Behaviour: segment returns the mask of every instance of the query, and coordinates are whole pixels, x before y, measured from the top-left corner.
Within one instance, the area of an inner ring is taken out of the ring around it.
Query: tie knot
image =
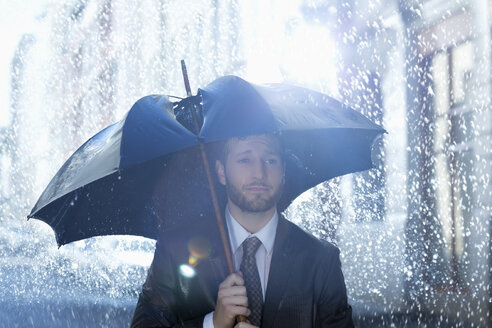
[[[257,237],[253,236],[254,237],[248,238],[243,242],[243,251],[244,253],[243,257],[247,257],[246,258],[254,256],[257,250],[261,244],[261,242]]]

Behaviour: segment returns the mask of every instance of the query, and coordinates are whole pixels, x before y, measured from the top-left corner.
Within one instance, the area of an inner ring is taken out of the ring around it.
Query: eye
[[[268,159],[265,161],[267,164],[274,165],[278,163],[278,160],[273,158],[272,159]]]
[[[240,158],[238,161],[238,163],[248,163],[249,162],[249,158]]]

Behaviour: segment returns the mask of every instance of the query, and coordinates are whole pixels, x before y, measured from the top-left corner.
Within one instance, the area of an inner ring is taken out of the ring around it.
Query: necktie
[[[240,268],[244,279],[247,292],[248,302],[248,306],[251,311],[251,313],[248,319],[252,325],[260,326],[262,313],[263,301],[262,289],[259,275],[256,263],[255,254],[262,242],[256,237],[247,238],[243,243],[243,256]]]

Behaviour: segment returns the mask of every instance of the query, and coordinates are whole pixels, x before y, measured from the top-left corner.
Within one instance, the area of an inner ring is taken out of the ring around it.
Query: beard
[[[255,213],[265,212],[271,209],[276,206],[281,197],[283,190],[283,183],[278,187],[271,196],[266,196],[262,194],[255,194],[249,200],[246,196],[240,189],[231,183],[226,179],[226,188],[227,194],[230,200],[239,208],[244,212],[248,212]]]

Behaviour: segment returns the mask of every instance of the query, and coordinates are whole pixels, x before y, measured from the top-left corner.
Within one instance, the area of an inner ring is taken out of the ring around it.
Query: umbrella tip
[[[185,62],[183,58],[181,61],[181,65],[182,71],[185,87],[186,92],[188,97],[191,97],[192,95],[191,89],[188,77],[188,75]]]

